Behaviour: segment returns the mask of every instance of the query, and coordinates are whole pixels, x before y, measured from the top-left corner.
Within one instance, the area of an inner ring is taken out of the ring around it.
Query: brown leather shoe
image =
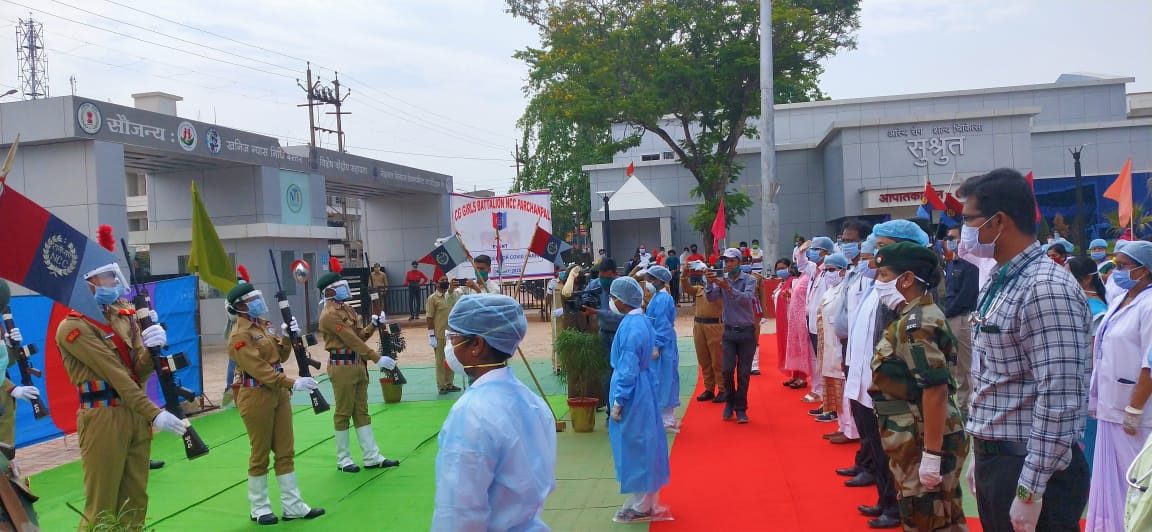
[[[844,437],[843,433],[839,431],[836,431],[831,433],[825,434],[822,437],[823,439],[830,440],[836,437]]]
[[[861,441],[858,439],[852,439],[848,438],[841,433],[837,436],[835,436],[828,438],[829,442],[833,444],[840,444],[855,443]]]

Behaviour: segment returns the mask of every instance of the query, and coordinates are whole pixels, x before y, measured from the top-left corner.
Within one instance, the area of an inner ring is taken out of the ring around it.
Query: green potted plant
[[[580,331],[576,329],[563,329],[557,336],[555,341],[559,367],[558,379],[568,387],[568,399],[574,432],[592,432],[595,426],[595,409],[601,398],[601,377],[607,368],[608,361],[598,336],[594,334]]]

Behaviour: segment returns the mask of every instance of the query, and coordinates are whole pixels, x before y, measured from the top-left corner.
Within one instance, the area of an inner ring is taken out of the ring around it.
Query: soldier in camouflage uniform
[[[878,268],[875,286],[882,304],[897,311],[897,317],[885,327],[872,363],[873,381],[869,391],[874,400],[881,433],[882,446],[887,454],[898,492],[900,517],[906,531],[967,530],[961,499],[961,470],[969,449],[962,417],[955,401],[956,386],[948,367],[955,362],[955,339],[941,310],[934,302],[930,291],[940,280],[936,256],[930,249],[907,242],[886,246],[875,257]]]

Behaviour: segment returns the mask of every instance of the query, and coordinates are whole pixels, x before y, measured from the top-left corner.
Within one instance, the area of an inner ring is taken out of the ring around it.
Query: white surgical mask
[[[454,353],[454,347],[451,342],[447,342],[447,345],[444,346],[444,352],[445,360],[449,366],[453,371],[462,375],[465,375],[465,369]]]
[[[874,285],[874,287],[882,304],[894,310],[905,302],[905,297],[896,289],[896,279],[885,282],[881,282],[877,281]]]
[[[651,293],[655,294],[659,289],[650,281],[645,281],[645,286],[647,290]]]
[[[824,280],[828,283],[830,287],[836,287],[841,283],[843,279],[841,276],[839,271],[826,271],[824,274]]]
[[[615,302],[615,300],[610,300],[609,303],[610,310],[614,313],[618,315],[624,315],[625,313],[620,310],[617,306]]]
[[[961,230],[961,239],[957,254],[961,257],[969,256],[979,258],[994,258],[995,248],[995,243],[999,237],[999,233],[992,243],[985,244],[978,241],[979,230],[983,225],[977,227],[963,226]]]

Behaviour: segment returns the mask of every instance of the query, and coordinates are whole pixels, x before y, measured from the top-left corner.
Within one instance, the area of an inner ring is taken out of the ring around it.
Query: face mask
[[[257,318],[267,313],[267,306],[262,298],[258,298],[247,303],[248,309],[247,314],[253,318]]]
[[[612,283],[612,281],[615,279],[611,278],[599,277],[598,280],[603,290],[609,290]]]
[[[860,271],[863,276],[870,279],[875,279],[876,274],[877,270],[870,265],[871,261],[865,262],[861,261],[862,268]]]
[[[445,361],[453,371],[459,374],[466,375],[465,369],[461,362],[459,361],[454,352],[454,345],[449,341],[444,347],[444,351]]]
[[[601,257],[603,257],[607,254],[604,252],[600,252],[597,254]]]
[[[805,254],[807,259],[812,262],[820,262],[821,258],[819,250],[813,249],[808,249]]]
[[[621,311],[622,310],[617,307],[615,300],[610,300],[609,303],[610,310],[615,314],[620,315],[624,315],[625,313]]]
[[[751,271],[751,265],[749,264],[743,264],[745,265],[741,265],[740,270],[744,273],[750,273]]]
[[[1123,270],[1117,269],[1112,273],[1111,277],[1120,288],[1128,291],[1134,287],[1143,279],[1144,275],[1138,278],[1134,279],[1131,276],[1131,270]]]
[[[1065,260],[1067,260],[1063,257],[1057,256],[1052,258],[1052,260],[1058,264],[1063,265],[1065,264]]]
[[[437,284],[439,290],[445,291],[450,287],[450,283],[448,282],[438,282],[438,286]]]
[[[823,274],[825,280],[830,287],[836,287],[841,283],[843,279],[838,271],[828,271]]]
[[[651,281],[645,281],[645,286],[648,292],[655,293],[659,290]]]
[[[1103,261],[1106,257],[1106,252],[1102,251],[1097,252],[1091,252],[1090,257],[1095,261]]]
[[[896,289],[896,279],[886,282],[875,282],[874,287],[882,304],[893,310],[897,309],[899,306],[905,302],[904,296]]]
[[[963,226],[961,232],[961,245],[959,251],[960,255],[969,255],[978,258],[994,258],[995,248],[995,242],[999,237],[999,233],[992,243],[985,244],[979,242],[979,230],[983,225],[978,227]],[[986,220],[985,224],[989,223]]]
[[[644,254],[646,253],[646,249],[644,248],[639,248],[639,254],[643,255]]]
[[[106,306],[110,305],[120,298],[124,291],[123,287],[118,284],[112,287],[97,286],[95,291],[94,298],[98,304]]]
[[[958,245],[957,241],[952,240],[948,240],[950,241],[946,241],[946,247],[949,251],[954,252],[956,252]]]
[[[488,278],[490,272],[476,269],[476,273],[478,280],[482,282],[486,282]]]
[[[753,244],[752,243],[751,248],[755,250],[755,249],[759,249],[759,245],[757,244]]]
[[[857,242],[850,242],[844,243],[841,247],[841,253],[850,261],[855,259],[859,255],[860,251],[860,244]]]
[[[344,285],[339,285],[334,288],[335,293],[333,298],[338,301],[345,301],[351,299],[350,291],[348,287]]]
[[[739,276],[741,272],[741,268],[737,268],[727,272],[729,277],[735,278]]]
[[[787,269],[778,269],[775,273],[778,278],[782,279],[786,279],[791,276],[791,272]]]

